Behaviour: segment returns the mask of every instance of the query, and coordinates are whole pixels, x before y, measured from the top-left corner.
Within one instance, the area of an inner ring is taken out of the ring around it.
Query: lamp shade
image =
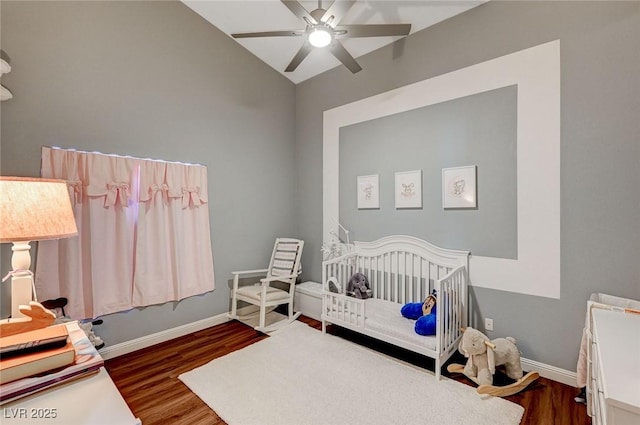
[[[62,180],[45,179],[24,177],[10,177],[0,176],[0,242],[17,242],[64,238],[77,235],[77,229],[71,205],[66,182]]]

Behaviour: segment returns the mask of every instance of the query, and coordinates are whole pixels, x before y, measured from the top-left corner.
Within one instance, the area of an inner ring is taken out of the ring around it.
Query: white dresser
[[[593,425],[640,425],[640,315],[600,309],[593,309],[592,343],[590,349],[590,361],[589,400],[592,417]]]

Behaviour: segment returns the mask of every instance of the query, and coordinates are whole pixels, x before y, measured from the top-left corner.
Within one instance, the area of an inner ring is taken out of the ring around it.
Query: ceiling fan
[[[314,48],[328,47],[330,52],[353,73],[359,72],[362,68],[340,42],[339,39],[354,37],[405,36],[409,34],[412,24],[376,24],[354,25],[338,25],[344,16],[354,4],[356,0],[335,0],[327,10],[323,9],[321,0],[318,0],[318,8],[309,12],[296,0],[280,0],[293,13],[305,22],[306,26],[305,30],[293,30],[240,33],[230,34],[235,38],[270,37],[304,37],[304,43],[287,67],[284,72],[293,72]]]

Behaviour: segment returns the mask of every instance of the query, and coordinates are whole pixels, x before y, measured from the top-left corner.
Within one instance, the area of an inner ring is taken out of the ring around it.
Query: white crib
[[[442,366],[456,350],[462,334],[460,328],[467,327],[469,252],[441,248],[415,237],[399,235],[385,237],[373,242],[355,242],[349,253],[323,262],[322,275],[323,288],[322,329],[326,333],[326,324],[331,323],[358,332],[434,359],[436,379],[440,379]],[[432,337],[417,335],[414,330],[414,321],[402,317],[400,310],[403,305],[410,302],[422,302],[434,289],[437,293],[436,335]],[[327,280],[334,277],[343,289],[352,275],[357,272],[365,273],[371,285],[372,297],[364,300],[329,291]]]

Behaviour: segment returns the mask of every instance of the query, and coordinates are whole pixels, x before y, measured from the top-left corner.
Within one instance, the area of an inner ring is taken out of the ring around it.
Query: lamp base
[[[20,306],[24,305],[28,306],[30,301],[32,300],[33,276],[30,270],[31,263],[30,250],[30,241],[22,241],[20,242],[13,242],[12,251],[13,251],[11,263],[13,268],[13,272],[11,272],[11,318],[17,318],[26,317],[20,310]]]
[[[27,317],[20,311],[20,306],[28,306],[30,301],[32,300],[32,294],[33,278],[30,274],[25,276],[12,276],[11,281],[11,318],[22,318]]]

